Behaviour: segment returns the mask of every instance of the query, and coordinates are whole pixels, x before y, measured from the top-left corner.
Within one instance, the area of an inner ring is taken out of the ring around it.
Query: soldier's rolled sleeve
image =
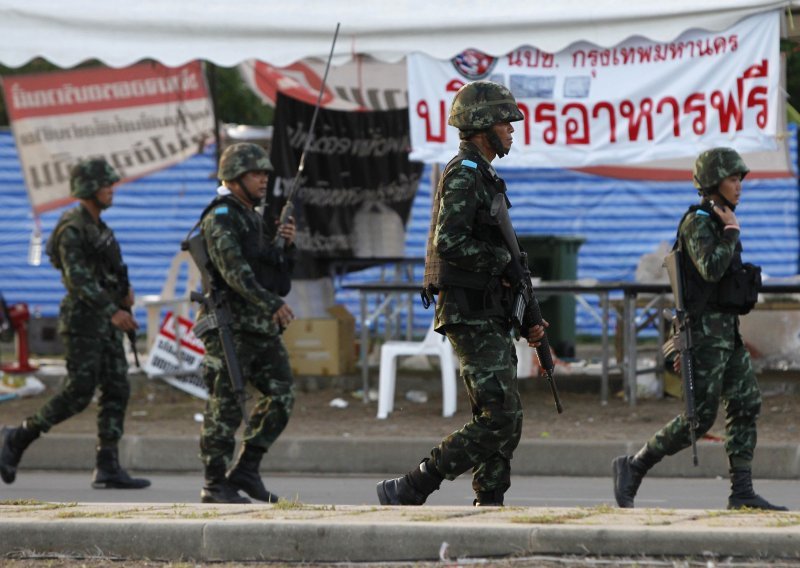
[[[438,220],[434,238],[434,245],[442,258],[462,269],[477,272],[487,272],[498,276],[511,260],[510,253],[505,249],[474,238],[473,233],[478,205],[478,189],[474,170],[467,168],[459,168],[447,177],[443,185]]]
[[[277,295],[265,289],[259,284],[251,267],[242,254],[242,244],[238,233],[229,224],[227,216],[217,216],[209,215],[209,221],[204,228],[204,235],[210,259],[228,286],[247,301],[263,309],[266,313],[273,314],[283,304],[283,300]]]
[[[69,293],[77,297],[84,303],[90,306],[98,312],[105,315],[110,319],[119,308],[107,291],[100,286],[87,260],[88,252],[85,248],[80,232],[77,228],[67,226],[63,231],[58,242],[59,256],[62,266],[64,283]]]
[[[689,255],[702,278],[709,282],[718,282],[726,271],[734,255],[735,249],[739,236],[739,231],[735,229],[726,229],[721,236],[712,224],[717,222],[707,217],[694,216],[695,218],[687,221],[686,231],[684,236]]]

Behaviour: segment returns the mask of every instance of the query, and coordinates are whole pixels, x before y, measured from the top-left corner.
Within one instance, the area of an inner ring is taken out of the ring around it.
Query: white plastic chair
[[[199,289],[201,277],[200,272],[188,251],[179,251],[172,260],[160,295],[146,295],[139,298],[140,304],[146,308],[147,316],[147,350],[151,347],[157,335],[161,322],[161,311],[166,308],[183,317],[189,317],[191,301],[189,296],[192,291]],[[178,278],[184,264],[187,268],[186,285],[182,295],[177,295]]]
[[[456,360],[451,344],[445,336],[434,331],[433,321],[422,342],[405,341],[388,341],[381,346],[380,369],[379,374],[378,419],[386,419],[393,409],[396,383],[397,361],[397,356],[430,355],[439,356],[440,362],[443,398],[443,417],[451,417],[456,412]]]

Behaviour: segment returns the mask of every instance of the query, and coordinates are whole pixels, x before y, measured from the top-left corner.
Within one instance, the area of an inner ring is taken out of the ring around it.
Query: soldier
[[[510,461],[521,436],[522,412],[516,375],[517,360],[511,333],[511,311],[512,291],[523,279],[523,268],[512,257],[496,224],[492,224],[489,209],[494,195],[505,192],[505,185],[491,165],[495,157],[504,157],[510,150],[514,129],[511,123],[523,119],[512,93],[502,85],[488,81],[477,81],[463,86],[455,96],[448,122],[460,130],[459,154],[445,168],[434,199],[426,258],[425,293],[429,300],[436,298],[435,329],[447,336],[460,360],[461,372],[469,395],[473,416],[471,422],[447,437],[418,466],[402,477],[379,482],[376,489],[382,505],[422,505],[444,479],[451,480],[472,469],[476,506],[502,506],[505,493],[510,486]],[[545,333],[542,325],[528,328],[528,343],[535,348]]]
[[[728,457],[731,486],[727,509],[752,508],[774,510],[787,510],[770,503],[755,493],[752,486],[751,466],[757,437],[756,422],[761,406],[761,395],[748,352],[743,343],[739,330],[739,315],[747,313],[756,302],[761,269],[741,262],[740,226],[734,212],[740,201],[743,179],[749,171],[739,154],[731,148],[715,148],[699,154],[694,167],[694,183],[701,198],[700,204],[691,206],[679,223],[676,247],[682,248],[684,260],[685,302],[690,322],[694,371],[694,390],[698,436],[705,434],[714,423],[721,400],[724,405],[726,417],[726,434],[725,449]],[[691,446],[690,423],[682,413],[656,433],[635,455],[616,457],[612,463],[615,499],[620,507],[632,509],[637,490],[646,472],[664,457]],[[680,368],[680,357],[674,365],[677,372]]]
[[[130,394],[127,372],[128,366],[123,346],[123,332],[135,331],[138,326],[130,311],[135,299],[118,244],[112,231],[100,218],[102,212],[112,205],[115,184],[121,177],[104,159],[89,159],[77,163],[70,172],[70,194],[80,201],[80,205],[62,214],[48,242],[47,249],[52,264],[60,271],[67,294],[61,302],[59,324],[66,350],[67,377],[63,389],[17,428],[5,429],[0,456],[0,472],[5,483],[12,483],[16,476],[16,468],[24,451],[34,440],[57,424],[84,410],[92,400],[95,391],[99,386],[98,443],[92,488],[140,489],[150,486],[150,480],[133,478],[118,464],[118,443],[123,434],[125,414]]]
[[[208,206],[201,216],[201,232],[213,270],[211,276],[214,283],[225,290],[233,320],[232,326],[236,355],[245,377],[261,394],[247,419],[242,449],[233,468],[225,475],[235,450],[235,433],[244,417],[227,368],[221,342],[217,332],[202,333],[206,354],[203,365],[204,380],[210,394],[206,407],[200,443],[201,455],[205,469],[205,484],[201,492],[201,501],[205,503],[250,503],[248,499],[237,492],[241,489],[254,499],[275,503],[279,498],[266,489],[259,475],[259,466],[263,456],[284,429],[289,419],[294,404],[293,381],[287,353],[280,336],[282,331],[294,318],[293,312],[281,297],[289,293],[295,227],[293,219],[277,227],[277,231],[285,240],[285,250],[277,250],[273,243],[274,229],[266,224],[255,208],[265,196],[269,172],[274,170],[264,149],[253,143],[238,143],[227,148],[220,159],[218,177],[227,189]],[[197,324],[200,329],[208,316],[201,310]]]

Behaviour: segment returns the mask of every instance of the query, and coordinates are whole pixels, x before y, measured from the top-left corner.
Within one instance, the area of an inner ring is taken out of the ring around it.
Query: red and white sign
[[[180,316],[175,318],[173,312],[168,312],[160,328],[157,336],[149,352],[148,357],[143,369],[149,378],[160,378],[177,388],[203,399],[208,399],[208,392],[201,378],[200,368],[205,352],[203,344],[193,333],[193,321]]]
[[[104,156],[127,181],[175,164],[200,151],[213,140],[213,114],[201,62],[193,62],[178,68],[169,68],[159,64],[140,64],[122,69],[96,68],[72,71],[7,77],[3,81],[4,93],[31,203],[36,213],[69,203],[69,170],[79,159]]]
[[[451,61],[438,61],[418,52],[408,56],[409,109],[413,160],[447,163],[458,150],[458,131],[446,123],[455,92],[464,84],[480,77],[507,85],[514,94],[526,120],[514,124],[514,146],[501,165],[524,167],[579,167],[616,164],[632,164],[694,155],[713,146],[731,146],[742,152],[777,150],[778,114],[782,107],[780,98],[779,13],[775,11],[744,19],[723,33],[688,31],[669,43],[657,43],[634,37],[610,49],[579,42],[556,54],[545,53],[525,46],[497,59],[470,50]]]

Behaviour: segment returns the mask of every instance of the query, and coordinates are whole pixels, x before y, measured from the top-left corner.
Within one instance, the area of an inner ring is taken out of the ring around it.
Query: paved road
[[[94,490],[89,487],[90,473],[70,473],[22,471],[13,485],[0,485],[0,500],[34,499],[44,501],[96,503],[109,502],[162,502],[197,503],[203,478],[198,474],[164,475],[148,475],[154,485],[147,490],[137,491]],[[513,486],[505,498],[508,505],[529,506],[590,507],[603,504],[614,505],[610,478],[574,477],[517,477],[512,478]],[[280,475],[266,478],[268,487],[283,497],[308,503],[346,505],[376,505],[377,501],[374,487],[380,476],[341,476]],[[721,479],[652,478],[645,479],[637,503],[640,507],[694,509],[719,509],[725,507],[729,488],[728,481]],[[756,480],[756,489],[769,500],[783,504],[796,511],[800,509],[800,483],[796,480]],[[473,499],[469,476],[465,475],[454,482],[445,483],[443,489],[433,494],[427,503],[433,505],[468,505]]]

